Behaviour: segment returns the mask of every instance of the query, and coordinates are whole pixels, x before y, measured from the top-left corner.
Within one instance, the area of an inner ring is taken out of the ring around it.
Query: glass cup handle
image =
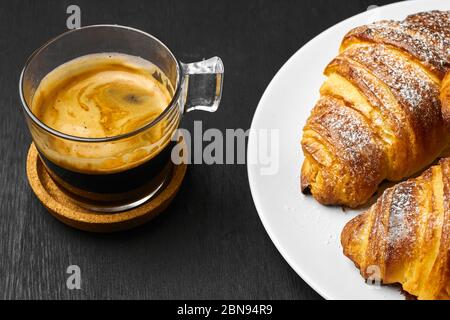
[[[188,63],[181,63],[182,70],[184,74],[183,97],[184,111],[189,112],[195,110],[199,110],[211,112],[215,112],[218,108],[222,94],[224,68],[222,60],[218,57],[212,57],[212,58],[198,62]]]

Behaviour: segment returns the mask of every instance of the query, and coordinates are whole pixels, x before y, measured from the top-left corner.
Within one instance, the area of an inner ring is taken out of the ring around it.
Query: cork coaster
[[[30,185],[37,197],[52,215],[62,222],[72,227],[86,231],[95,232],[114,232],[129,229],[144,224],[166,209],[175,196],[180,187],[186,172],[187,164],[177,165],[174,166],[171,179],[163,190],[153,198],[138,207],[130,210],[114,213],[102,213],[91,211],[79,206],[70,199],[70,195],[64,192],[52,179],[47,172],[39,156],[34,144],[31,144],[28,154],[27,161],[27,174]]]

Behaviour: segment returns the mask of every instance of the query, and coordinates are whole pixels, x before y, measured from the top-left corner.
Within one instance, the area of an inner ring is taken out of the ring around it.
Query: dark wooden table
[[[271,79],[287,59],[310,39],[341,20],[366,10],[369,5],[386,3],[378,0],[350,1],[166,1],[2,1],[0,5],[0,281],[0,298],[9,299],[284,299],[317,299],[321,298],[285,262],[268,237],[258,217],[250,193],[245,165],[191,165],[180,192],[166,212],[149,224],[127,232],[104,235],[81,232],[65,226],[49,215],[36,198],[28,185],[25,172],[26,155],[31,139],[22,116],[18,92],[19,73],[28,55],[48,39],[66,30],[66,7],[74,3],[81,7],[81,25],[108,23],[132,26],[149,32],[166,43],[180,60],[190,62],[217,55],[223,59],[226,72],[223,98],[219,111],[214,114],[196,112],[185,115],[183,126],[192,130],[193,120],[203,120],[203,128],[248,128],[260,97]],[[68,290],[66,286],[68,265],[77,265],[81,268],[82,290]]]

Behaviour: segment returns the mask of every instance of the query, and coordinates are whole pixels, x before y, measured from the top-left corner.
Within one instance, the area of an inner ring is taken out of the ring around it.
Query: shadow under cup
[[[27,124],[32,136],[33,141],[48,172],[58,185],[66,190],[79,205],[93,211],[114,212],[131,209],[150,199],[160,191],[170,179],[173,165],[171,158],[172,149],[178,142],[172,141],[184,112],[197,109],[214,112],[220,103],[223,79],[223,65],[221,59],[216,57],[200,62],[185,64],[178,61],[164,44],[152,36],[136,29],[114,25],[95,25],[69,31],[53,39],[33,53],[26,63],[20,78],[20,93]],[[90,138],[71,136],[55,130],[40,121],[33,113],[30,107],[35,93],[42,79],[57,67],[76,58],[95,53],[120,53],[143,58],[158,67],[165,74],[152,76],[167,87],[171,97],[171,102],[157,118],[134,131],[116,136],[101,138]],[[200,87],[211,90],[189,90],[189,76],[193,74],[200,74]],[[104,170],[106,163],[108,170]]]

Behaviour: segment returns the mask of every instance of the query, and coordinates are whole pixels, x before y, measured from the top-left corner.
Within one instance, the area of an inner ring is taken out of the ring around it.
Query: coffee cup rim
[[[179,60],[174,55],[170,49],[160,40],[154,36],[146,32],[132,27],[115,24],[97,24],[80,27],[76,29],[71,29],[56,36],[47,41],[33,52],[28,58],[20,74],[19,83],[19,93],[23,110],[31,119],[37,125],[48,133],[63,139],[79,142],[108,142],[115,141],[134,136],[156,125],[176,106],[181,90],[181,86],[183,74],[181,73],[182,68]],[[41,52],[45,48],[52,43],[65,36],[70,33],[91,28],[96,28],[99,27],[104,27],[121,28],[140,33],[158,42],[170,55],[176,63],[177,75],[176,86],[175,91],[170,102],[161,114],[153,120],[141,127],[129,132],[118,135],[107,137],[95,138],[81,137],[67,134],[52,128],[47,125],[34,115],[24,97],[23,86],[24,75],[27,68],[35,56]]]

